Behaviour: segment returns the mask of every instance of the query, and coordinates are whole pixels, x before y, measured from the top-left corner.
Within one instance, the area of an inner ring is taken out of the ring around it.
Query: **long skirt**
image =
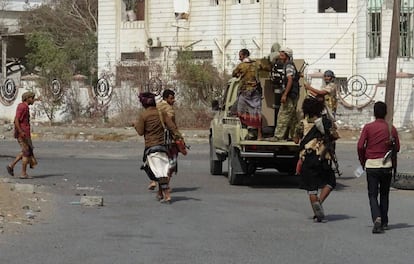
[[[301,188],[302,188],[308,191],[318,191],[318,189],[328,185],[335,189],[336,184],[336,180],[334,171],[329,164],[329,160],[320,160],[320,157],[313,152],[306,154],[305,158],[303,162],[300,175],[301,175]]]
[[[239,96],[237,106],[237,115],[241,121],[244,125],[256,128],[261,128],[261,116],[262,100],[260,91],[255,90],[249,93],[241,93]]]
[[[167,153],[161,152],[156,152],[154,153],[148,154],[147,159],[148,164],[155,177],[155,178],[159,179],[160,178],[166,177],[168,176],[169,168],[170,168],[169,159]]]

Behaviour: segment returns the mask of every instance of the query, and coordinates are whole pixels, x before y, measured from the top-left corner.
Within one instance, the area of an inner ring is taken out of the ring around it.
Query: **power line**
[[[332,46],[323,53],[318,59],[308,65],[312,65],[317,63],[318,62],[330,51],[339,43],[339,41],[343,39],[346,34],[347,34],[351,27],[354,23],[355,21],[358,17],[360,13],[364,6],[362,4],[357,13],[345,31],[335,42]]]

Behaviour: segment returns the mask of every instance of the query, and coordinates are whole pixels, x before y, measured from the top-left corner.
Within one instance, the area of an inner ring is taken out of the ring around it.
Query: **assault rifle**
[[[390,159],[391,159],[392,165],[392,174],[394,182],[397,172],[397,154],[396,145],[396,141],[394,137],[390,136],[389,143],[390,149],[385,155],[382,161],[383,165],[384,164]]]

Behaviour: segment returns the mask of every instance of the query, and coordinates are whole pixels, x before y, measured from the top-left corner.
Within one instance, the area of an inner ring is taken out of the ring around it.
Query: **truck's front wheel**
[[[243,183],[243,179],[246,174],[246,164],[244,160],[242,160],[240,156],[239,149],[235,147],[231,146],[229,149],[228,160],[228,179],[230,184],[233,185],[239,185]]]
[[[217,157],[211,136],[210,136],[209,140],[210,150],[209,156],[210,166],[210,174],[213,175],[221,175],[222,173],[222,165],[223,161],[222,160],[218,160]]]

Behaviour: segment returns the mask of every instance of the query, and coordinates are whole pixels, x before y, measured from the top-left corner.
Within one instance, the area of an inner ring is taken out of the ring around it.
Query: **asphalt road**
[[[328,222],[324,223],[313,223],[311,209],[305,192],[297,188],[295,179],[267,171],[261,171],[249,186],[230,186],[225,176],[209,176],[208,145],[204,143],[193,144],[188,156],[179,158],[179,174],[172,179],[173,201],[169,206],[155,201],[155,192],[147,191],[148,180],[139,168],[142,150],[142,142],[35,142],[39,166],[30,174],[35,177],[30,183],[41,185],[54,196],[55,210],[46,221],[27,227],[22,234],[0,234],[0,263],[61,264],[85,263],[89,264],[170,263],[308,263],[373,263],[380,264],[399,263],[412,264],[414,259],[414,191],[393,190],[391,194],[390,217],[390,230],[383,234],[373,235],[366,190],[365,178],[354,178],[353,171],[357,165],[355,143],[338,143],[337,148],[343,174],[338,180],[338,187],[324,204]],[[0,145],[0,168],[4,168],[16,151],[16,142],[2,141]],[[83,195],[99,195],[104,197],[104,206],[89,208],[74,204]],[[414,156],[408,148],[400,156],[400,171],[411,170]]]

